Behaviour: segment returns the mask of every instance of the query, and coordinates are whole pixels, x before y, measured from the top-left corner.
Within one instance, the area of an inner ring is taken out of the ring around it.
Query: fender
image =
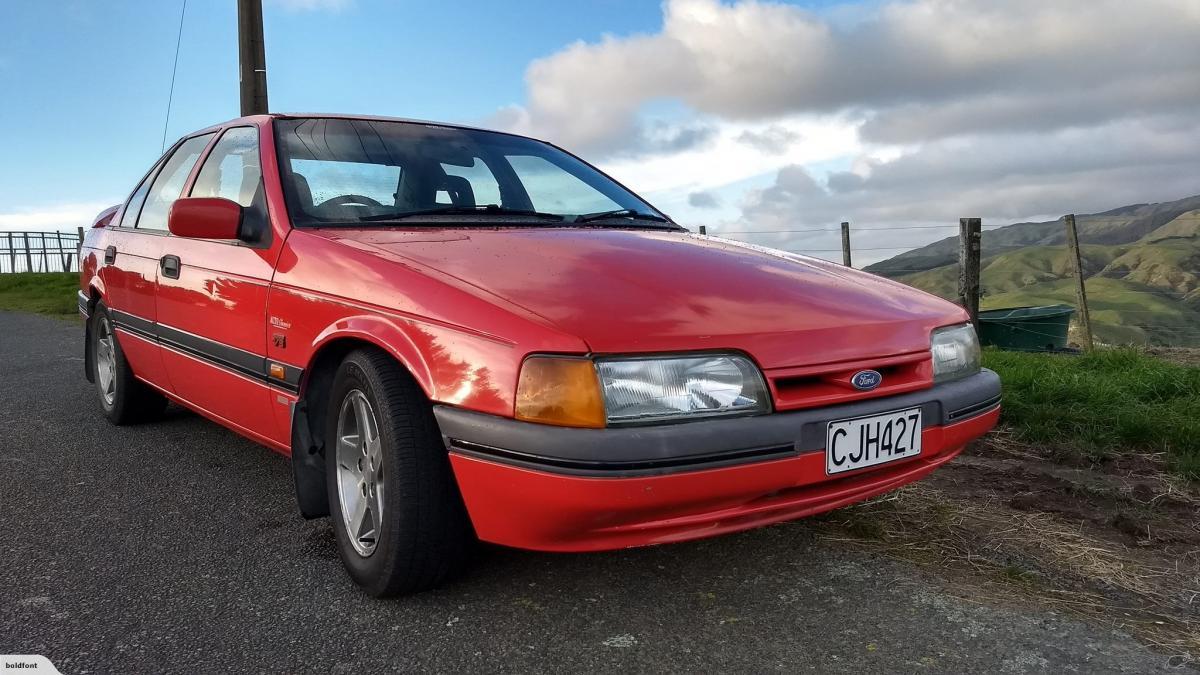
[[[425,358],[416,343],[399,323],[403,322],[407,326],[412,327],[411,322],[374,315],[357,315],[341,319],[326,328],[313,339],[310,355],[309,372],[317,354],[330,343],[340,339],[353,339],[372,344],[387,352],[409,371],[430,400],[436,399],[437,387]],[[307,383],[302,383],[303,390]]]
[[[326,462],[323,439],[314,437],[310,418],[308,393],[313,377],[327,377],[327,373],[316,372],[317,360],[324,348],[339,340],[352,339],[371,344],[389,353],[411,373],[429,397],[434,387],[429,369],[412,339],[397,325],[387,319],[375,316],[361,315],[339,320],[319,333],[312,343],[309,360],[301,387],[301,395],[292,410],[291,437],[291,465],[299,510],[304,518],[311,519],[329,515],[330,509],[326,484]]]

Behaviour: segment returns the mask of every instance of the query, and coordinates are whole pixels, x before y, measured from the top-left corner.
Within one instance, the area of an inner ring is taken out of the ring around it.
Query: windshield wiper
[[[638,220],[644,220],[662,223],[671,223],[670,220],[661,216],[626,208],[602,212],[587,214],[583,214],[576,217],[573,222],[578,223],[584,223],[611,218],[626,218]]]
[[[508,208],[493,204],[473,206],[449,206],[418,210],[367,216],[356,219],[361,222],[380,222],[401,220],[412,217],[444,215],[487,215],[533,217],[563,220],[563,216],[556,214],[541,212],[534,210]]]

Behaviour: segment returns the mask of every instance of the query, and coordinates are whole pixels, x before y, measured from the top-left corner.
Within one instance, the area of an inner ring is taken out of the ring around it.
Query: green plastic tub
[[[1043,306],[1008,308],[983,311],[979,312],[979,328],[981,345],[994,346],[1002,349],[1020,351],[1058,351],[1067,349],[1068,329],[1071,317],[1075,310],[1071,305]]]

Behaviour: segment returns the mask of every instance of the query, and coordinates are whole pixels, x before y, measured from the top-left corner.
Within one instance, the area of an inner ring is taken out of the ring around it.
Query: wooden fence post
[[[81,272],[82,270],[82,246],[84,238],[84,228],[81,226],[77,226],[77,233],[78,239],[76,245],[76,259],[80,267]]]
[[[10,272],[15,273],[16,271],[16,252],[13,234],[13,233],[7,233],[10,262]]]
[[[850,267],[852,266],[849,222],[841,222],[841,235],[843,258],[843,262],[844,266]]]
[[[28,233],[22,233],[25,248],[24,248],[27,272],[34,272],[33,268],[32,257]]]
[[[980,289],[981,225],[981,218],[960,218],[960,238],[958,295],[960,303],[967,311],[972,322],[978,331],[979,295]]]
[[[1094,349],[1094,343],[1090,320],[1090,316],[1087,303],[1085,285],[1085,274],[1083,268],[1074,213],[1063,217],[1066,227],[1069,260],[1074,269],[1076,281],[1077,311],[1083,335],[1083,345],[1086,350],[1090,351]]]

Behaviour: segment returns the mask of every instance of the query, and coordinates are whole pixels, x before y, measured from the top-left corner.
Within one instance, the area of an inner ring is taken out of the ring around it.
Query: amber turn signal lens
[[[605,409],[594,364],[589,359],[536,356],[525,360],[520,373],[516,394],[515,417],[520,420],[561,426],[603,428],[606,422]]]

